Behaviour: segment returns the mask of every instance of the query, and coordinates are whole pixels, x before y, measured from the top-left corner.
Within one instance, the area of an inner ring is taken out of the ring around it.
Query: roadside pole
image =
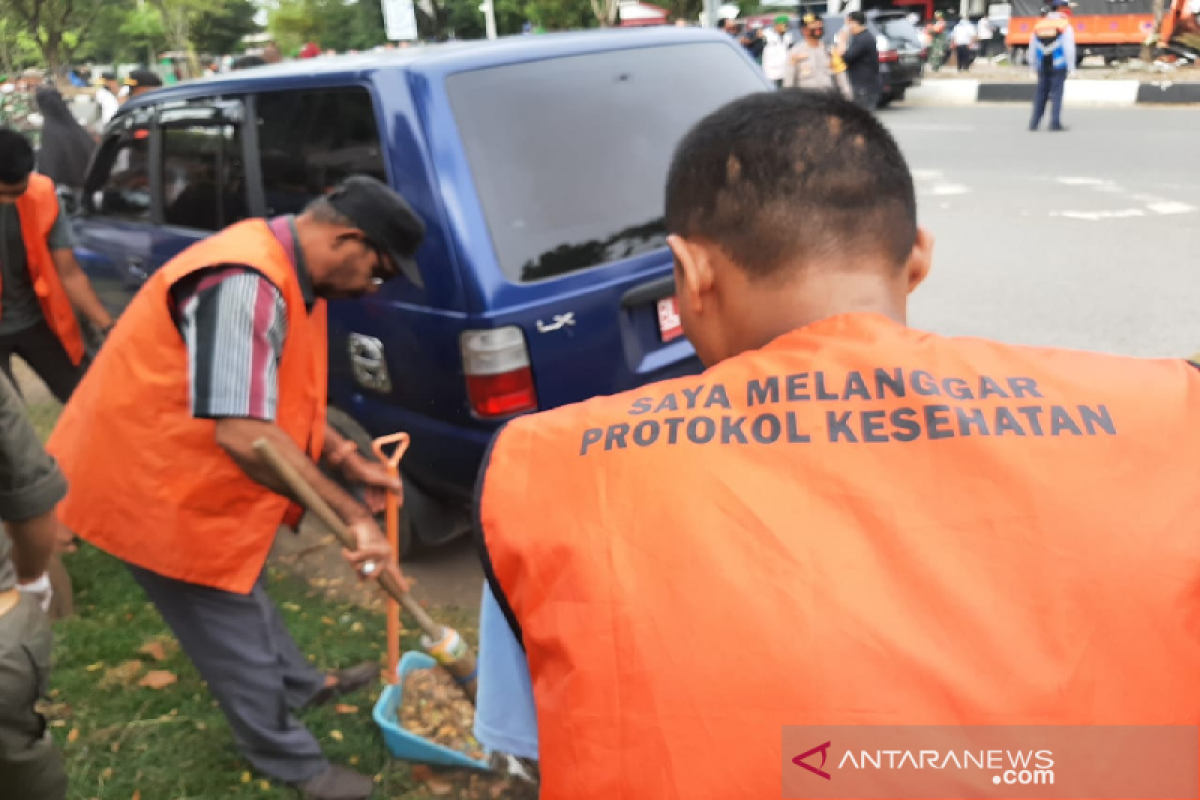
[[[705,27],[716,27],[718,23],[718,14],[721,4],[721,0],[704,0],[704,21],[703,23]]]
[[[497,37],[497,33],[494,9],[494,0],[485,0],[479,7],[480,11],[484,13],[485,17],[486,38],[494,41]]]

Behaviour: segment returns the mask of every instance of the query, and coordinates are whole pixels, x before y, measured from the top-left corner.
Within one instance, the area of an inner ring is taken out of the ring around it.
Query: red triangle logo
[[[827,751],[831,744],[831,740],[811,749],[792,759],[793,763],[827,780],[831,780],[831,775],[823,770],[827,757]],[[820,768],[811,765],[805,762],[805,759],[817,753],[821,752],[821,759]]]

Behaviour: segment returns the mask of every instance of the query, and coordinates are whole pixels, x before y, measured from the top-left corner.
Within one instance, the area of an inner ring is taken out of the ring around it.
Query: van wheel
[[[327,410],[327,425],[344,438],[354,442],[358,448],[359,454],[372,460],[378,460],[372,448],[372,440],[368,433],[351,417],[343,411],[330,406]],[[403,505],[400,510],[399,556],[402,560],[413,554],[416,549],[411,516],[407,508]],[[322,471],[332,480],[359,500],[364,499],[361,488],[350,486],[339,471],[329,469],[322,463]],[[386,534],[386,513],[381,513],[376,516],[376,520],[381,530]],[[408,493],[408,485],[405,481],[405,492]]]

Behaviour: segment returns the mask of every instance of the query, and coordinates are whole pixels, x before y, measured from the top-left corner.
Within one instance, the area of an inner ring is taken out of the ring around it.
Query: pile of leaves
[[[435,743],[464,754],[473,759],[482,759],[485,752],[473,734],[474,706],[446,670],[439,668],[413,670],[406,676],[403,695],[398,715],[401,726],[410,732]]]

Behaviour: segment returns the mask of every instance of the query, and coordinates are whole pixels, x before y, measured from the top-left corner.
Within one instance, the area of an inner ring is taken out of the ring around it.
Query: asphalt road
[[[1065,109],[1066,134],[1027,132],[1028,106],[906,107],[902,105],[880,112],[901,145],[916,178],[920,220],[937,238],[934,271],[913,297],[911,324],[941,333],[984,336],[1010,342],[1048,345],[1142,356],[1184,356],[1200,351],[1200,133],[1200,108]]]

